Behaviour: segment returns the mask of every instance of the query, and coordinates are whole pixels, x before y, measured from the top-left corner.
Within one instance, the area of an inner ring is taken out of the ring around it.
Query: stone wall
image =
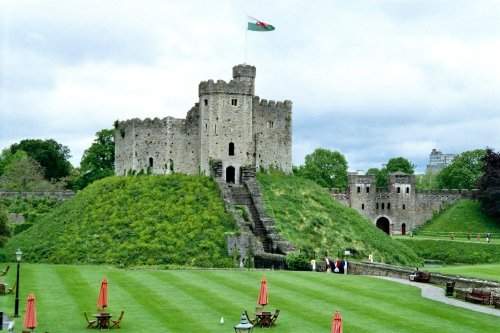
[[[72,191],[24,191],[20,192],[10,191],[0,191],[0,196],[3,197],[14,198],[19,196],[28,197],[32,196],[37,198],[48,197],[54,197],[60,200],[66,200],[72,198],[76,193]]]
[[[413,273],[414,269],[412,269],[377,263],[364,263],[352,262],[350,265],[349,273],[356,275],[366,275],[385,276],[404,279],[408,279],[410,274]],[[500,283],[494,281],[477,279],[453,275],[430,272],[430,283],[441,285],[446,285],[447,282],[455,281],[455,288],[500,288]],[[424,271],[426,269],[420,269]]]

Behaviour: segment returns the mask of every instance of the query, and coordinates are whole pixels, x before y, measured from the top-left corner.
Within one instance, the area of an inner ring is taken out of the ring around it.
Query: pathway
[[[446,297],[444,294],[444,289],[433,285],[432,284],[415,282],[404,279],[390,277],[384,276],[372,276],[374,277],[418,287],[422,290],[422,296],[426,298],[459,307],[500,317],[500,310],[485,306],[463,301],[453,298]]]

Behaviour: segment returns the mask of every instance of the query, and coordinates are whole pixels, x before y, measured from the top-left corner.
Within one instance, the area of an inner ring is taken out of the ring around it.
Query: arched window
[[[406,188],[406,193],[409,193],[409,187]]]
[[[231,142],[229,144],[229,156],[234,156],[234,144],[235,143]]]
[[[153,159],[151,156],[149,159],[149,167],[153,167]]]

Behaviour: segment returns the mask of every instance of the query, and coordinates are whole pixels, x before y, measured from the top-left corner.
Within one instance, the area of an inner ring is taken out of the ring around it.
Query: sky
[[[416,166],[417,173],[425,170],[432,149],[455,154],[470,150],[489,147],[499,151],[500,142],[500,1],[472,0],[365,1],[349,0],[286,1],[234,0],[206,1],[134,0],[0,0],[0,150],[24,139],[52,139],[70,148],[72,165],[78,166],[84,151],[90,147],[98,131],[112,128],[115,120],[174,117],[182,119],[198,99],[198,83],[209,79],[231,81],[232,67],[244,63],[257,66],[256,95],[268,100],[291,100],[293,104],[293,165],[302,165],[306,155],[321,147],[344,154],[351,171],[379,168],[391,158],[403,156]],[[249,15],[276,27],[272,32],[246,32]]]

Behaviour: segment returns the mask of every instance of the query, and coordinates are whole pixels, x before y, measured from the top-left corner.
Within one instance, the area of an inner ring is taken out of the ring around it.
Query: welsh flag
[[[275,27],[271,25],[261,21],[249,16],[249,18],[255,21],[255,23],[249,22],[248,21],[248,26],[247,30],[254,31],[259,31],[264,32],[271,31],[275,30]]]

